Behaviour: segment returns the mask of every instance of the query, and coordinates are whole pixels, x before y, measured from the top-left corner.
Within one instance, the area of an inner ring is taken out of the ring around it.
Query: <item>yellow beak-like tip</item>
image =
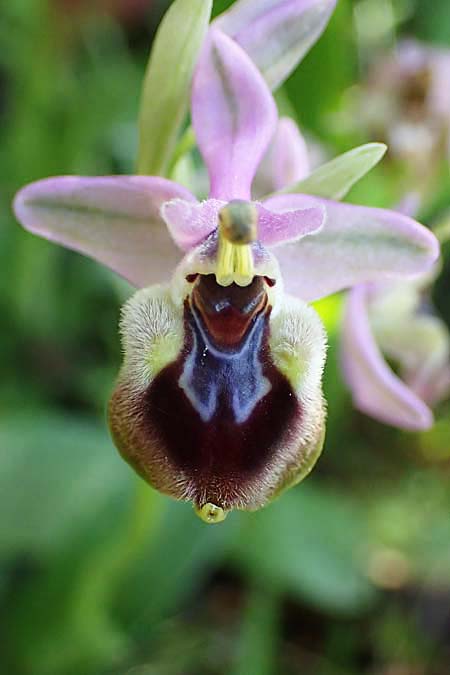
[[[197,516],[204,522],[208,524],[216,524],[224,521],[228,515],[226,511],[220,507],[215,505],[211,503],[207,503],[201,506],[194,505],[194,509]]]

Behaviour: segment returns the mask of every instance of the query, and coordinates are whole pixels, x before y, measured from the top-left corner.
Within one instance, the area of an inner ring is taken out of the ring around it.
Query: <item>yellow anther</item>
[[[235,200],[226,205],[219,213],[219,244],[216,277],[218,285],[227,286],[234,282],[241,286],[248,286],[254,278],[254,268],[251,244],[257,237],[257,228],[258,214],[255,205],[249,202]]]
[[[231,285],[234,280],[235,258],[235,251],[237,247],[221,236],[220,229],[219,232],[219,243],[217,263],[216,278],[218,284],[225,287]]]
[[[194,504],[194,509],[197,515],[202,520],[206,523],[210,524],[214,524],[219,523],[224,521],[227,516],[227,512],[222,508],[211,503],[207,503],[200,507],[195,505]]]
[[[254,269],[252,252],[250,246],[241,246],[235,247],[234,252],[235,270],[234,279],[235,283],[240,286],[247,286],[252,282],[254,275]]]

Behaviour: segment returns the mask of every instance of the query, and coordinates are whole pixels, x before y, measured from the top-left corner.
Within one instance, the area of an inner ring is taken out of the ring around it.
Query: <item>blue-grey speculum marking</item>
[[[191,404],[199,414],[203,422],[209,422],[218,410],[222,401],[230,409],[236,422],[240,424],[247,420],[260,400],[270,391],[271,385],[268,379],[264,377],[260,357],[265,325],[264,312],[255,317],[249,330],[237,347],[230,350],[219,350],[208,337],[197,311],[193,307],[189,324],[193,342],[192,349],[185,361],[182,374],[179,379],[179,385],[184,391]]]

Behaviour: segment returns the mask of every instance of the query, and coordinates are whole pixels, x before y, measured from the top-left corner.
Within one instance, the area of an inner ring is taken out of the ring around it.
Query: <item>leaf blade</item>
[[[337,157],[316,169],[306,178],[284,189],[280,193],[300,193],[309,194],[325,198],[337,200],[343,199],[354,185],[362,178],[382,159],[388,147],[382,143],[369,143],[357,147]]]
[[[137,168],[139,174],[167,176],[171,157],[176,145],[178,135],[188,108],[190,84],[197,58],[207,32],[212,6],[212,0],[175,0],[163,18],[156,36],[149,60],[143,85],[139,117],[139,144]]]

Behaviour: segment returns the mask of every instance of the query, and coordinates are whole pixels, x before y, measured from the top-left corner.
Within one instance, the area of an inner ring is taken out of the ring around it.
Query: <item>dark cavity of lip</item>
[[[224,348],[231,347],[240,343],[243,337],[247,333],[256,317],[267,308],[268,301],[264,277],[255,277],[249,286],[241,287],[233,283],[227,287],[219,286],[214,275],[201,275],[198,280],[191,296],[193,309],[200,317],[211,338],[215,344]]]

